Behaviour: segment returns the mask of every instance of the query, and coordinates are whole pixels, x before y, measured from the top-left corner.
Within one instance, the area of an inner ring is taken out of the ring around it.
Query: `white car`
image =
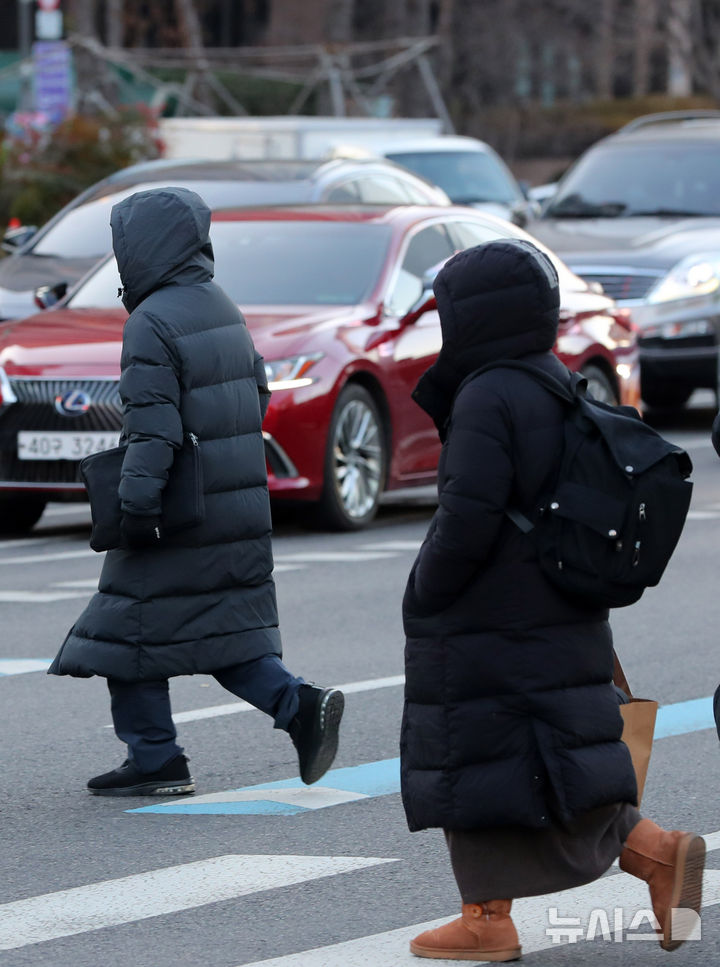
[[[351,145],[337,145],[334,152],[334,156],[367,154],[371,152],[401,165],[442,188],[454,204],[469,205],[522,226],[539,213],[539,205],[527,198],[523,189],[503,160],[489,144],[471,137],[446,135],[445,136],[369,141],[355,151]]]

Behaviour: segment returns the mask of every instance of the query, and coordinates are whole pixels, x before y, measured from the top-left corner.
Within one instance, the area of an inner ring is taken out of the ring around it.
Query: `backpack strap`
[[[568,403],[574,403],[577,398],[586,395],[587,387],[587,379],[579,373],[570,372],[571,380],[570,387],[565,386],[562,382],[539,367],[519,360],[499,360],[481,367],[464,380],[459,389],[472,378],[480,374],[497,368],[512,369],[526,372],[553,394]]]
[[[569,387],[539,367],[519,360],[500,360],[481,367],[464,380],[458,390],[467,382],[476,376],[493,369],[500,368],[524,371],[547,390],[566,404],[573,406],[578,400],[586,395],[587,387],[587,379],[577,372],[570,372],[571,380]],[[522,533],[529,534],[534,530],[535,524],[516,507],[511,506],[505,509],[506,516],[517,526]]]

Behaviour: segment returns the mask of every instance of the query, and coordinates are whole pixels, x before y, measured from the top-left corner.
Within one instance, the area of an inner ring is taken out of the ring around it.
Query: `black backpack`
[[[647,586],[657,585],[678,542],[690,504],[692,463],[688,454],[644,423],[635,409],[628,406],[611,406],[586,395],[587,380],[573,372],[570,388],[535,366],[516,360],[502,360],[484,367],[469,378],[498,367],[523,370],[565,403],[564,448],[557,478],[527,517],[516,507],[506,511],[513,522],[534,541],[544,573],[557,588],[590,607],[605,608],[628,606],[639,599]]]

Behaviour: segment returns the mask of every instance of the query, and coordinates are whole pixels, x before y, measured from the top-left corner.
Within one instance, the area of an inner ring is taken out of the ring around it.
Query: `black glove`
[[[122,518],[120,527],[124,545],[131,548],[141,548],[150,547],[158,544],[162,541],[161,518],[153,516],[138,516],[125,513]]]

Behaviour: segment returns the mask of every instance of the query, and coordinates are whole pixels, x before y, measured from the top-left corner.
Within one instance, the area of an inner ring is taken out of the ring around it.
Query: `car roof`
[[[419,205],[361,205],[347,204],[337,205],[299,204],[295,205],[215,208],[212,213],[212,222],[257,221],[322,221],[385,224],[396,226],[401,230],[418,223],[436,218],[454,220],[461,219],[496,224],[500,229],[507,228],[507,222],[488,213],[463,206]]]
[[[169,174],[185,180],[217,180],[282,181],[311,179],[327,172],[342,168],[354,169],[375,166],[401,171],[407,174],[405,169],[384,158],[372,157],[344,158],[339,157],[318,159],[238,159],[218,160],[196,159],[162,159],[136,164],[115,173],[105,180],[106,184],[111,183],[118,186],[134,184],[138,181],[167,180]]]
[[[409,151],[424,152],[445,152],[470,151],[486,152],[491,149],[486,143],[471,137],[449,135],[445,136],[384,140],[386,141],[375,140],[369,143],[377,150],[390,154]]]
[[[418,183],[440,196],[443,190],[422,176],[388,159],[374,155],[369,157],[351,158],[340,157],[310,160],[303,159],[241,160],[160,159],[136,164],[116,172],[85,190],[75,201],[87,202],[140,185],[149,185],[156,182],[165,185],[174,181],[180,184],[219,182],[287,184],[297,182],[315,182],[327,177],[364,173],[371,174],[391,173],[403,180]]]
[[[599,142],[598,145],[617,144],[629,145],[644,144],[670,144],[695,142],[716,143],[720,138],[720,119],[703,118],[672,121],[659,121],[655,123],[648,123],[642,126],[618,131]]]

